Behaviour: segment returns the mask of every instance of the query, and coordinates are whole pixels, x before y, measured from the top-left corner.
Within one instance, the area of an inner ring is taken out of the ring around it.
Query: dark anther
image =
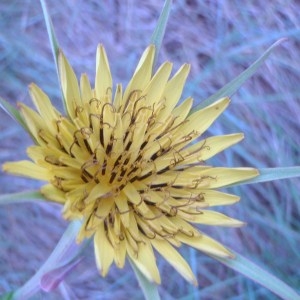
[[[48,142],[42,135],[43,130],[41,128],[38,132],[38,135],[45,144],[48,144]]]

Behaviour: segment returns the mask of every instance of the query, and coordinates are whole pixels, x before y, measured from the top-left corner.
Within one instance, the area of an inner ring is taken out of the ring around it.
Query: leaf
[[[227,186],[228,187],[246,184],[251,184],[255,183],[266,182],[276,180],[286,179],[289,178],[300,177],[300,166],[293,166],[295,167],[290,167],[270,168],[265,168],[259,169],[259,173],[261,174],[254,178],[235,183]]]
[[[129,257],[129,261],[134,271],[140,286],[142,290],[146,300],[159,300],[161,299],[158,292],[156,284],[149,281],[140,271],[135,265],[135,264]]]
[[[47,30],[52,52],[54,59],[56,67],[57,76],[60,84],[60,81],[61,83],[59,71],[58,60],[60,49],[60,47],[57,39],[56,36],[51,18],[46,4],[44,0],[40,0],[43,12]],[[63,100],[64,110],[67,111],[66,108],[66,104],[63,93],[61,88],[61,96]]]
[[[21,192],[8,194],[0,195],[0,205],[13,204],[17,203],[32,202],[36,201],[37,199],[41,201],[45,201],[44,196],[38,191],[28,191],[24,192]]]
[[[293,289],[284,282],[278,278],[263,269],[251,261],[239,254],[231,250],[230,251],[234,253],[235,257],[234,259],[222,258],[210,255],[210,256],[219,261],[230,268],[242,274],[263,286],[272,292],[280,297],[285,300],[300,300],[300,295],[296,293]]]
[[[191,114],[196,111],[213,103],[217,100],[223,97],[229,97],[235,93],[243,84],[243,83],[251,77],[263,63],[269,56],[275,48],[281,44],[283,42],[287,40],[286,38],[282,38],[269,47],[254,63],[239,75],[227,84],[214,94],[208,98],[203,101],[191,110],[190,114]]]
[[[5,112],[13,119],[18,123],[27,131],[28,131],[27,127],[19,111],[2,98],[0,96],[0,106],[4,111]]]
[[[50,43],[51,47],[52,53],[53,54],[57,70],[58,72],[58,62],[59,46],[55,33],[50,15],[46,4],[44,0],[40,0],[43,12],[47,30]]]
[[[82,222],[76,221],[72,221],[62,236],[55,248],[51,254],[45,262],[40,268],[24,285],[17,290],[14,294],[15,299],[31,299],[32,296],[39,291],[41,287],[40,283],[43,276],[48,272],[62,265],[62,263],[69,263],[72,259],[76,257],[81,249],[86,246],[87,243],[83,243],[79,246],[74,242]],[[67,262],[64,261],[67,260]]]
[[[162,42],[165,33],[166,27],[168,20],[172,4],[172,0],[166,0],[165,2],[157,24],[151,38],[151,43],[155,45],[156,50],[155,54],[154,65],[157,60],[158,55]]]

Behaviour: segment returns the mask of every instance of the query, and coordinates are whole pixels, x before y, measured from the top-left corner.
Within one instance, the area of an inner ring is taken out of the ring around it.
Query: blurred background
[[[300,3],[296,0],[274,0],[266,2],[255,0],[174,0],[173,6],[158,62],[169,60],[174,63],[174,70],[187,61],[192,67],[182,99],[190,95],[199,103],[215,92],[245,69],[273,43],[283,37],[288,37],[287,41],[281,44],[253,77],[233,96],[231,105],[211,128],[206,135],[245,132],[245,140],[211,160],[210,164],[221,166],[279,167],[299,165],[300,133]],[[46,0],[60,44],[78,74],[85,72],[94,79],[95,56],[97,44],[102,43],[107,51],[115,84],[120,82],[126,84],[130,78],[141,53],[148,44],[163,5],[162,0],[110,0],[66,0],[62,1]],[[228,191],[240,195],[242,200],[236,205],[218,209],[246,222],[248,226],[238,229],[201,227],[201,229],[277,276],[299,291],[300,283],[300,225],[299,178],[232,188]],[[55,105],[61,108],[60,92],[41,7],[37,0],[1,0],[0,5],[0,96],[14,105],[19,101],[32,105],[27,90],[28,84],[35,82],[49,95]],[[21,286],[35,273],[49,255],[67,226],[60,214],[61,207],[51,204],[30,204],[0,206],[0,295]],[[275,295],[203,254],[183,246],[180,251],[191,265],[199,281],[199,288],[192,287],[162,259],[157,257],[162,276],[162,285],[158,288],[162,299],[197,299],[208,300],[231,299],[278,299]],[[113,266],[107,278],[100,277],[95,266],[93,247],[85,250],[85,258],[53,293],[38,293],[33,299],[144,299],[129,263],[122,271]],[[0,162],[26,159],[26,147],[32,143],[29,136],[1,110],[0,115]],[[37,189],[42,184],[36,181],[10,176],[0,171],[0,194]]]

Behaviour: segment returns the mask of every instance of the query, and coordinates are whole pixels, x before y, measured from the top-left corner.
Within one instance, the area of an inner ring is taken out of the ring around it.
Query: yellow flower
[[[214,189],[257,176],[257,170],[249,168],[224,168],[205,165],[204,161],[244,138],[240,133],[221,136],[215,136],[196,141],[225,109],[229,103],[229,98],[224,98],[205,108],[189,115],[193,100],[189,98],[177,106],[189,71],[189,65],[184,64],[170,80],[172,65],[169,61],[163,64],[152,77],[155,49],[152,45],[146,49],[125,91],[118,84],[113,96],[113,84],[107,56],[103,47],[99,46],[97,50],[95,88],[91,88],[87,74],[82,74],[79,86],[74,72],[63,54],[59,53],[59,69],[63,93],[68,116],[64,116],[54,108],[46,94],[33,83],[30,87],[30,93],[37,112],[20,103],[20,110],[28,129],[37,144],[26,149],[31,161],[8,162],[2,168],[10,173],[48,181],[40,190],[47,199],[63,204],[63,216],[68,220],[82,219],[82,226],[77,238],[78,242],[93,236],[96,261],[99,270],[104,277],[113,262],[122,269],[127,255],[148,279],[157,283],[161,281],[153,249],[159,253],[187,280],[196,284],[196,280],[189,266],[176,249],[183,243],[210,254],[222,257],[233,256],[224,246],[201,232],[193,224],[240,226],[242,222],[205,208],[212,206],[234,204],[240,197],[220,192]]]

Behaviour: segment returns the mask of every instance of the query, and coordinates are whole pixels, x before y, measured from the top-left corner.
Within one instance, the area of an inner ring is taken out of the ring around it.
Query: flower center
[[[156,122],[156,115],[164,106],[153,104],[153,107],[145,105],[145,97],[139,97],[140,92],[136,91],[131,94],[128,101],[121,107],[116,108],[113,104],[94,99],[90,100],[88,110],[88,127],[81,127],[75,132],[73,146],[75,144],[88,153],[89,157],[81,166],[81,178],[85,183],[92,182],[111,186],[111,190],[120,191],[123,189],[127,182],[133,182],[137,179],[140,179],[143,171],[155,158],[158,154],[147,153],[147,146],[158,136],[157,129],[162,125]],[[76,125],[85,124],[84,119],[87,113],[83,108],[77,107],[77,120],[75,120]],[[161,153],[167,150],[162,146],[160,150]]]

